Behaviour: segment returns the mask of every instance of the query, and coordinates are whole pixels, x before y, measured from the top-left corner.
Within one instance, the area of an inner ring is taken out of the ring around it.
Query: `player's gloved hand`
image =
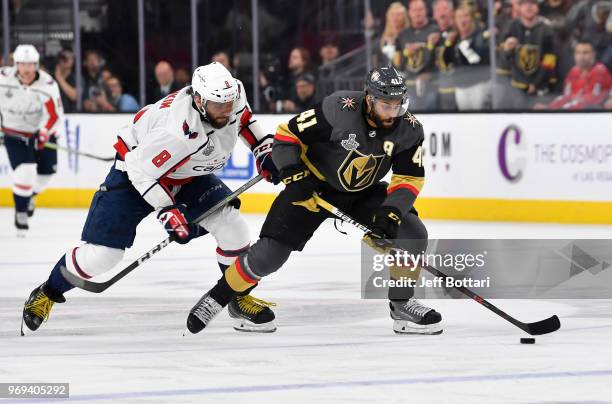
[[[316,212],[320,210],[314,200],[313,195],[318,189],[318,181],[305,165],[301,164],[283,168],[280,175],[287,191],[291,193],[295,201],[293,204],[302,206],[311,211]]]
[[[280,174],[271,157],[273,141],[273,135],[268,135],[256,143],[252,150],[254,156],[256,160],[256,164],[258,172],[261,175],[269,182],[271,182],[276,185],[280,182]]]
[[[376,211],[373,218],[372,233],[367,234],[364,238],[364,241],[375,249],[387,249],[391,247],[391,243],[388,241],[396,238],[401,221],[401,212],[397,208],[390,206],[380,206]]]
[[[206,233],[206,230],[201,226],[197,224],[188,222],[185,217],[186,204],[174,204],[161,209],[157,216],[158,219],[170,236],[171,239],[181,244],[185,244],[194,238],[195,238]]]
[[[35,135],[35,148],[38,150],[42,150],[45,148],[45,144],[49,141],[50,136],[49,135],[48,130],[43,128],[38,131]]]

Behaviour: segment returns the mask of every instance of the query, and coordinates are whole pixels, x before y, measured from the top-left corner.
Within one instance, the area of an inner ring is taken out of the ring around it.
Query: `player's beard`
[[[377,127],[383,129],[389,129],[393,128],[396,122],[396,118],[392,118],[383,121],[374,111],[373,108],[369,108],[368,112],[367,112],[369,120],[371,120],[376,126]]]
[[[211,126],[212,126],[216,129],[220,129],[224,127],[228,124],[229,120],[229,117],[226,117],[222,118],[210,119]]]

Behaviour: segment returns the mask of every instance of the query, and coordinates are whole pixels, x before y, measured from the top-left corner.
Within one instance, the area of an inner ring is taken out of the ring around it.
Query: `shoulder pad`
[[[337,91],[326,97],[322,102],[322,109],[325,117],[333,126],[338,125],[342,125],[342,122],[350,122],[355,114],[361,114],[362,103],[364,98],[364,93],[359,91]]]

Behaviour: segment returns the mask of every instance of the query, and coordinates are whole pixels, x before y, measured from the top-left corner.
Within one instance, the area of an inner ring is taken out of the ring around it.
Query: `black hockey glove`
[[[252,150],[254,156],[256,160],[256,164],[258,172],[261,175],[269,182],[271,182],[276,185],[280,182],[280,174],[271,157],[273,141],[273,135],[268,135],[256,143]]]
[[[282,181],[285,185],[287,191],[291,193],[295,202],[292,203],[297,203],[314,212],[318,212],[319,210],[316,206],[316,202],[312,199],[313,195],[318,189],[318,184],[317,180],[311,172],[303,164],[283,168],[281,171],[281,175]],[[300,203],[306,201],[313,201],[305,205]]]
[[[396,207],[388,206],[380,206],[376,211],[373,218],[372,231],[371,237],[375,240],[377,236],[388,240],[395,239],[397,236],[398,230],[401,223],[401,212]]]
[[[174,204],[161,209],[157,216],[158,219],[162,224],[172,240],[184,245],[194,238],[198,237],[206,233],[206,230],[201,226],[197,224],[188,222],[185,217],[186,204]]]

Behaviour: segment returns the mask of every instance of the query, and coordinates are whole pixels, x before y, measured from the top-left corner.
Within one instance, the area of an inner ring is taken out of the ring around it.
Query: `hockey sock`
[[[241,256],[225,271],[224,276],[225,281],[234,292],[243,292],[256,285],[260,278],[251,272],[245,262],[246,261],[245,256]]]
[[[67,281],[61,273],[60,269],[62,266],[66,268],[66,258],[64,254],[57,263],[51,272],[49,278],[47,282],[47,287],[56,292],[62,294],[74,288],[74,286]]]
[[[224,276],[222,276],[214,287],[210,290],[210,296],[218,303],[222,306],[225,307],[237,293],[237,292],[232,289],[227,282]]]
[[[13,196],[15,204],[15,210],[18,212],[27,212],[29,203],[31,197],[26,197],[18,195],[14,193],[13,192]]]
[[[256,283],[255,285],[253,285],[247,289],[243,291],[238,293],[239,296],[245,296],[249,294],[257,285]],[[219,262],[218,264],[223,274],[230,266],[231,265],[226,265]]]
[[[416,282],[418,280],[420,272],[420,267],[406,266],[392,266],[390,269],[390,278],[396,281],[400,281],[406,284],[406,285],[390,287],[388,291],[388,296],[390,300],[395,301],[397,300],[402,301],[410,299],[414,296],[414,287],[408,286],[408,281]]]

